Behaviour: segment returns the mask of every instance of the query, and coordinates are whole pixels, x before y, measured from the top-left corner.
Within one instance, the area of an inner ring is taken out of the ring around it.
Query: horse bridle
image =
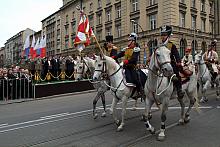
[[[113,74],[109,75],[107,74],[106,67],[107,67],[106,64],[106,59],[104,59],[106,58],[102,59],[103,63],[102,70],[96,70],[94,71],[101,72],[101,76],[104,80],[105,79],[109,78],[114,75],[118,72],[119,72],[120,68],[121,70],[121,66],[117,69],[119,70],[116,70]]]
[[[156,55],[156,51],[159,49],[157,47],[154,51],[154,58],[156,61],[159,67],[160,68],[156,68],[161,71],[162,67],[167,64],[170,64],[172,62],[170,61],[166,61],[162,63],[160,63]]]

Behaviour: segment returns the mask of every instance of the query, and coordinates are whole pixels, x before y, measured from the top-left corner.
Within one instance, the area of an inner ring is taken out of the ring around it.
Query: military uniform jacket
[[[189,56],[185,55],[182,60],[183,63],[187,65],[191,64],[192,62],[193,64],[193,59],[192,55],[187,55]]]
[[[177,63],[181,63],[181,59],[178,51],[174,43],[170,41],[168,41],[168,42],[165,46],[169,49],[171,50],[171,57],[170,55],[171,60],[171,64],[174,65]]]
[[[106,49],[107,54],[106,52],[107,56],[113,57],[111,56],[116,56],[117,55],[117,51],[118,51],[117,47],[113,46],[113,48],[109,49],[109,47],[107,51]]]
[[[134,47],[136,48],[131,49],[133,48],[123,48],[120,53],[116,56],[116,58],[120,58],[124,56],[124,60],[128,60],[128,66],[132,66],[133,67],[137,65],[138,60],[140,53],[140,48],[138,47]]]
[[[206,51],[203,56],[205,60],[209,60],[209,61],[213,60],[213,62],[219,61],[218,60],[218,55],[215,51],[211,50],[212,51]]]

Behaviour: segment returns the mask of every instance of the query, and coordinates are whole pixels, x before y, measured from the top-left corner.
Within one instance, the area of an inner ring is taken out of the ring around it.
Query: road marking
[[[67,113],[56,114],[48,116],[40,117],[42,119],[51,118],[55,118],[63,116],[67,114],[69,114],[69,112],[65,112]]]
[[[9,124],[0,124],[0,128],[1,126],[5,126]]]

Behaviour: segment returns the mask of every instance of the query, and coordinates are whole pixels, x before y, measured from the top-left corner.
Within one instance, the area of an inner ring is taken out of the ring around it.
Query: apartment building
[[[5,49],[6,48],[2,47],[0,49],[0,68],[4,67],[5,61]]]
[[[19,63],[17,62],[20,61],[22,51],[24,47],[25,39],[26,41],[27,36],[29,36],[34,33],[34,31],[28,28],[27,29],[20,32],[15,35],[6,41],[5,46],[5,63],[6,65],[10,65],[15,63]]]
[[[60,15],[61,11],[59,10],[49,16],[40,22],[42,22],[42,34],[45,38],[46,36],[46,44],[47,56],[52,56],[56,54],[60,54],[61,52],[61,17]]]
[[[114,36],[114,42],[119,48],[127,46],[126,42],[128,34],[135,31],[139,36],[139,42],[142,48],[141,56],[143,56],[144,47],[148,46],[147,50],[149,55],[160,42],[160,27],[164,25],[172,25],[174,33],[172,39],[180,50],[181,57],[184,55],[184,49],[187,47],[191,47],[194,51],[201,50],[205,51],[210,43],[215,37],[215,14],[218,15],[219,13],[215,12],[216,8],[217,0],[144,0],[69,0],[63,0],[63,6],[60,10],[61,22],[61,35],[62,41],[61,50],[66,53],[75,51],[73,44],[75,34],[79,20],[79,13],[75,6],[82,6],[83,10],[89,17],[90,23],[97,38],[101,44],[105,40],[105,36],[110,34]],[[89,52],[90,50],[98,47],[95,44],[88,47]]]

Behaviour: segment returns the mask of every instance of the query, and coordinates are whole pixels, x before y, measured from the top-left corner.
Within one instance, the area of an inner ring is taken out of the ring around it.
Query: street
[[[201,112],[197,113],[194,108],[192,111],[190,123],[182,126],[176,125],[180,116],[180,110],[177,100],[171,100],[166,123],[166,140],[162,142],[156,141],[156,136],[160,127],[160,111],[153,107],[153,116],[151,123],[157,130],[156,135],[151,135],[146,129],[144,123],[140,121],[144,108],[144,104],[138,101],[138,110],[134,111],[130,111],[134,104],[134,100],[129,100],[124,130],[121,132],[116,132],[116,126],[113,122],[112,116],[107,112],[107,117],[101,118],[102,109],[99,109],[99,116],[95,121],[92,116],[92,101],[95,96],[95,92],[83,94],[73,95],[51,99],[47,99],[6,105],[0,105],[0,146],[51,146],[56,147],[83,146],[101,146],[114,147],[119,146],[123,147],[127,146],[132,147],[146,146],[153,147],[216,147],[220,147],[220,141],[219,137],[220,131],[220,101],[216,101],[216,97],[214,91],[208,91],[209,100],[206,104],[200,104]],[[106,103],[108,108],[110,107],[112,96],[108,91],[106,97]],[[119,103],[118,108],[118,116],[120,116],[121,106]],[[101,108],[101,100],[96,107]]]

